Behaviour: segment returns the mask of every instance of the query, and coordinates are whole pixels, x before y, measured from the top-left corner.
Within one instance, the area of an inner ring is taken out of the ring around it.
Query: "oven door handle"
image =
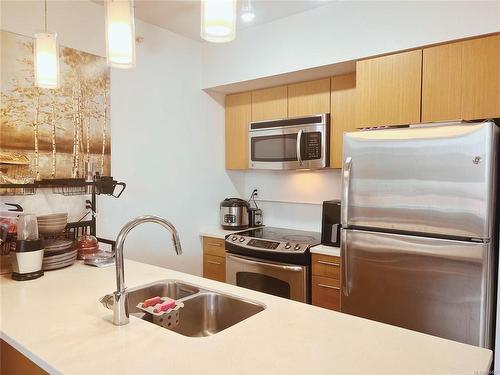
[[[230,254],[226,254],[226,255],[229,260],[233,260],[240,263],[252,265],[261,265],[270,268],[286,271],[298,272],[302,272],[303,271],[303,267],[299,266],[285,265],[276,264],[272,263],[262,262],[252,259],[248,259],[243,257],[237,256]]]
[[[297,136],[296,151],[297,155],[297,159],[300,165],[302,166],[303,162],[301,156],[301,142],[303,131],[304,133],[303,129],[300,129],[298,132]]]

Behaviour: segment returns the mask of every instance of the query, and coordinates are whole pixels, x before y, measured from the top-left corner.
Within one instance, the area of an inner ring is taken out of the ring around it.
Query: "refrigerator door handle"
[[[344,296],[349,296],[349,280],[348,265],[347,242],[347,231],[345,230],[341,230],[341,256],[342,274],[343,272],[342,279],[342,289]]]
[[[348,228],[348,221],[349,199],[350,177],[352,165],[352,158],[348,156],[345,160],[343,168],[342,191],[342,202],[341,223],[343,228]]]

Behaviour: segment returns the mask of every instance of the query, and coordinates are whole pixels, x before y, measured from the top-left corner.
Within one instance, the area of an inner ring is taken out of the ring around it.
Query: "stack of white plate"
[[[44,256],[60,255],[68,252],[74,250],[74,246],[73,241],[65,239],[55,239],[51,240],[44,240]]]
[[[43,234],[47,234],[58,233],[64,230],[66,226],[67,222],[68,214],[66,213],[59,213],[55,214],[37,216],[38,228],[39,233]]]
[[[77,256],[77,250],[73,246],[73,241],[67,240],[53,240],[51,241],[46,241],[45,244],[44,258],[42,264],[43,270],[53,270],[69,266],[73,264],[76,260]]]

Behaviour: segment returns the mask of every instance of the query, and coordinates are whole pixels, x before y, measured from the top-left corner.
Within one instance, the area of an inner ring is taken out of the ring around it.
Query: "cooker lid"
[[[220,205],[222,207],[245,207],[249,208],[249,203],[246,201],[242,199],[238,198],[227,198],[222,201]]]

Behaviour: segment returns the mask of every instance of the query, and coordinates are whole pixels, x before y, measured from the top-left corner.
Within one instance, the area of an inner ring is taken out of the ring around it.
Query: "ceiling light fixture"
[[[229,42],[235,39],[236,15],[236,0],[201,0],[201,29],[200,36],[205,40],[210,42],[219,43]]]
[[[253,21],[255,17],[255,13],[254,13],[251,0],[246,0],[243,5],[242,9],[241,18],[244,22],[249,23]]]
[[[106,5],[106,37],[107,61],[110,66],[120,68],[132,68],[136,66],[135,47],[135,34],[134,11],[134,5],[132,0],[107,0]]]
[[[35,34],[34,53],[35,83],[37,87],[53,89],[57,88],[59,85],[59,59],[57,39],[57,33],[48,33],[47,28],[47,0],[44,1],[44,18],[45,32]]]

